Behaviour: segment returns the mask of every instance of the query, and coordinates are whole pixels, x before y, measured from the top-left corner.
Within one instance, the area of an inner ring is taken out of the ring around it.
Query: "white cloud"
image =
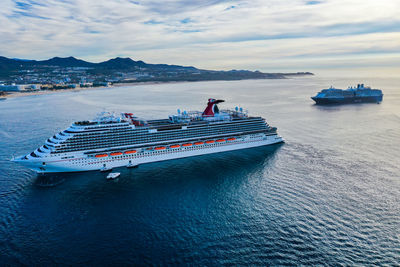
[[[367,64],[378,64],[379,58],[388,60],[388,67],[396,63],[386,57],[390,54],[397,56],[400,51],[400,19],[397,14],[400,9],[400,2],[396,0],[334,0],[316,1],[294,0],[234,0],[230,1],[218,0],[195,1],[183,0],[152,1],[112,0],[72,0],[68,1],[44,0],[37,4],[31,0],[10,1],[3,0],[0,12],[0,55],[25,58],[43,59],[55,56],[76,56],[87,60],[100,61],[117,56],[127,56],[148,62],[193,65],[204,68],[226,69],[237,68],[270,71],[292,71],[315,70],[329,62],[334,66],[342,64],[348,67],[354,59],[361,60]]]

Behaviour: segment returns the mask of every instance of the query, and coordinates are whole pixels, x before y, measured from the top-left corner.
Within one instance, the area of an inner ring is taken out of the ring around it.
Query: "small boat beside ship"
[[[363,103],[380,103],[383,99],[383,92],[379,89],[372,89],[369,87],[364,87],[364,84],[358,84],[357,87],[350,87],[346,90],[340,89],[335,88],[331,86],[329,89],[324,89],[317,93],[318,94],[310,99],[314,100],[318,105],[335,104]]]
[[[109,173],[106,178],[108,179],[106,180],[112,180],[117,178],[121,175],[120,174],[119,172],[115,172],[113,173]]]

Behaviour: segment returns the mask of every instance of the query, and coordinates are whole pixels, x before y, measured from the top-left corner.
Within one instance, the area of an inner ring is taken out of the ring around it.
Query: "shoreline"
[[[241,79],[237,80],[215,80],[193,81],[151,81],[137,82],[119,83],[113,84],[109,86],[87,87],[71,88],[66,89],[50,90],[25,91],[20,91],[8,92],[4,95],[0,95],[0,99],[5,98],[5,99],[10,98],[17,98],[27,96],[45,95],[64,92],[78,92],[84,90],[91,90],[109,88],[113,88],[129,86],[151,85],[158,84],[165,84],[186,83],[197,82],[220,81],[231,81],[248,80],[246,79]],[[302,77],[305,75],[299,75],[296,77]],[[288,79],[294,78],[289,76]],[[261,79],[256,79],[259,80]],[[270,79],[265,79],[268,80]]]
[[[77,92],[85,90],[91,90],[109,88],[114,88],[128,86],[150,85],[155,84],[166,83],[170,83],[168,82],[137,82],[135,83],[119,83],[108,86],[88,87],[71,88],[67,89],[49,90],[27,91],[25,92],[21,91],[13,92],[8,92],[4,95],[0,96],[0,98],[17,98],[27,96],[45,95],[58,93],[67,92]]]

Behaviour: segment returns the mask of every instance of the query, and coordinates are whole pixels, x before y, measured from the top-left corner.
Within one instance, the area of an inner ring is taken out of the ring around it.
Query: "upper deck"
[[[97,115],[95,119],[91,121],[79,121],[72,124],[68,131],[69,132],[93,131],[117,127],[125,127],[129,125],[133,128],[144,128],[161,130],[178,129],[182,127],[196,125],[202,126],[210,124],[237,121],[252,118],[248,116],[247,111],[243,111],[243,109],[237,107],[231,110],[228,109],[219,111],[219,110],[216,104],[222,102],[222,100],[209,99],[208,106],[204,112],[197,111],[181,112],[178,108],[177,114],[171,115],[166,119],[145,120],[134,116],[132,113],[123,113],[119,116],[113,113],[107,112],[103,112]]]

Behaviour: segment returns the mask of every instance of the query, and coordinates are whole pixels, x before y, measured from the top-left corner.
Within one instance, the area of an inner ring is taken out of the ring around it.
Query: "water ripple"
[[[0,107],[0,161],[0,262],[5,265],[202,265],[254,265],[258,266],[279,265],[379,265],[396,266],[400,261],[400,151],[399,96],[396,92],[399,81],[376,80],[374,84],[385,87],[385,101],[380,105],[356,105],[329,107],[318,107],[311,104],[308,96],[328,81],[314,78],[262,81],[218,82],[141,86],[83,92],[79,96],[66,93],[33,98],[22,98],[4,102]],[[175,101],[182,101],[187,109],[199,109],[199,98],[218,97],[230,97],[231,104],[251,107],[251,113],[260,114],[279,130],[286,140],[286,144],[270,148],[261,148],[144,165],[136,169],[117,168],[121,175],[118,181],[108,182],[103,173],[93,172],[39,176],[9,161],[12,153],[25,154],[39,146],[52,134],[65,128],[73,120],[90,118],[97,113],[100,105],[110,106],[116,111],[125,111],[129,107],[139,115],[154,117],[176,110]],[[251,88],[251,94],[244,92],[242,88]]]

